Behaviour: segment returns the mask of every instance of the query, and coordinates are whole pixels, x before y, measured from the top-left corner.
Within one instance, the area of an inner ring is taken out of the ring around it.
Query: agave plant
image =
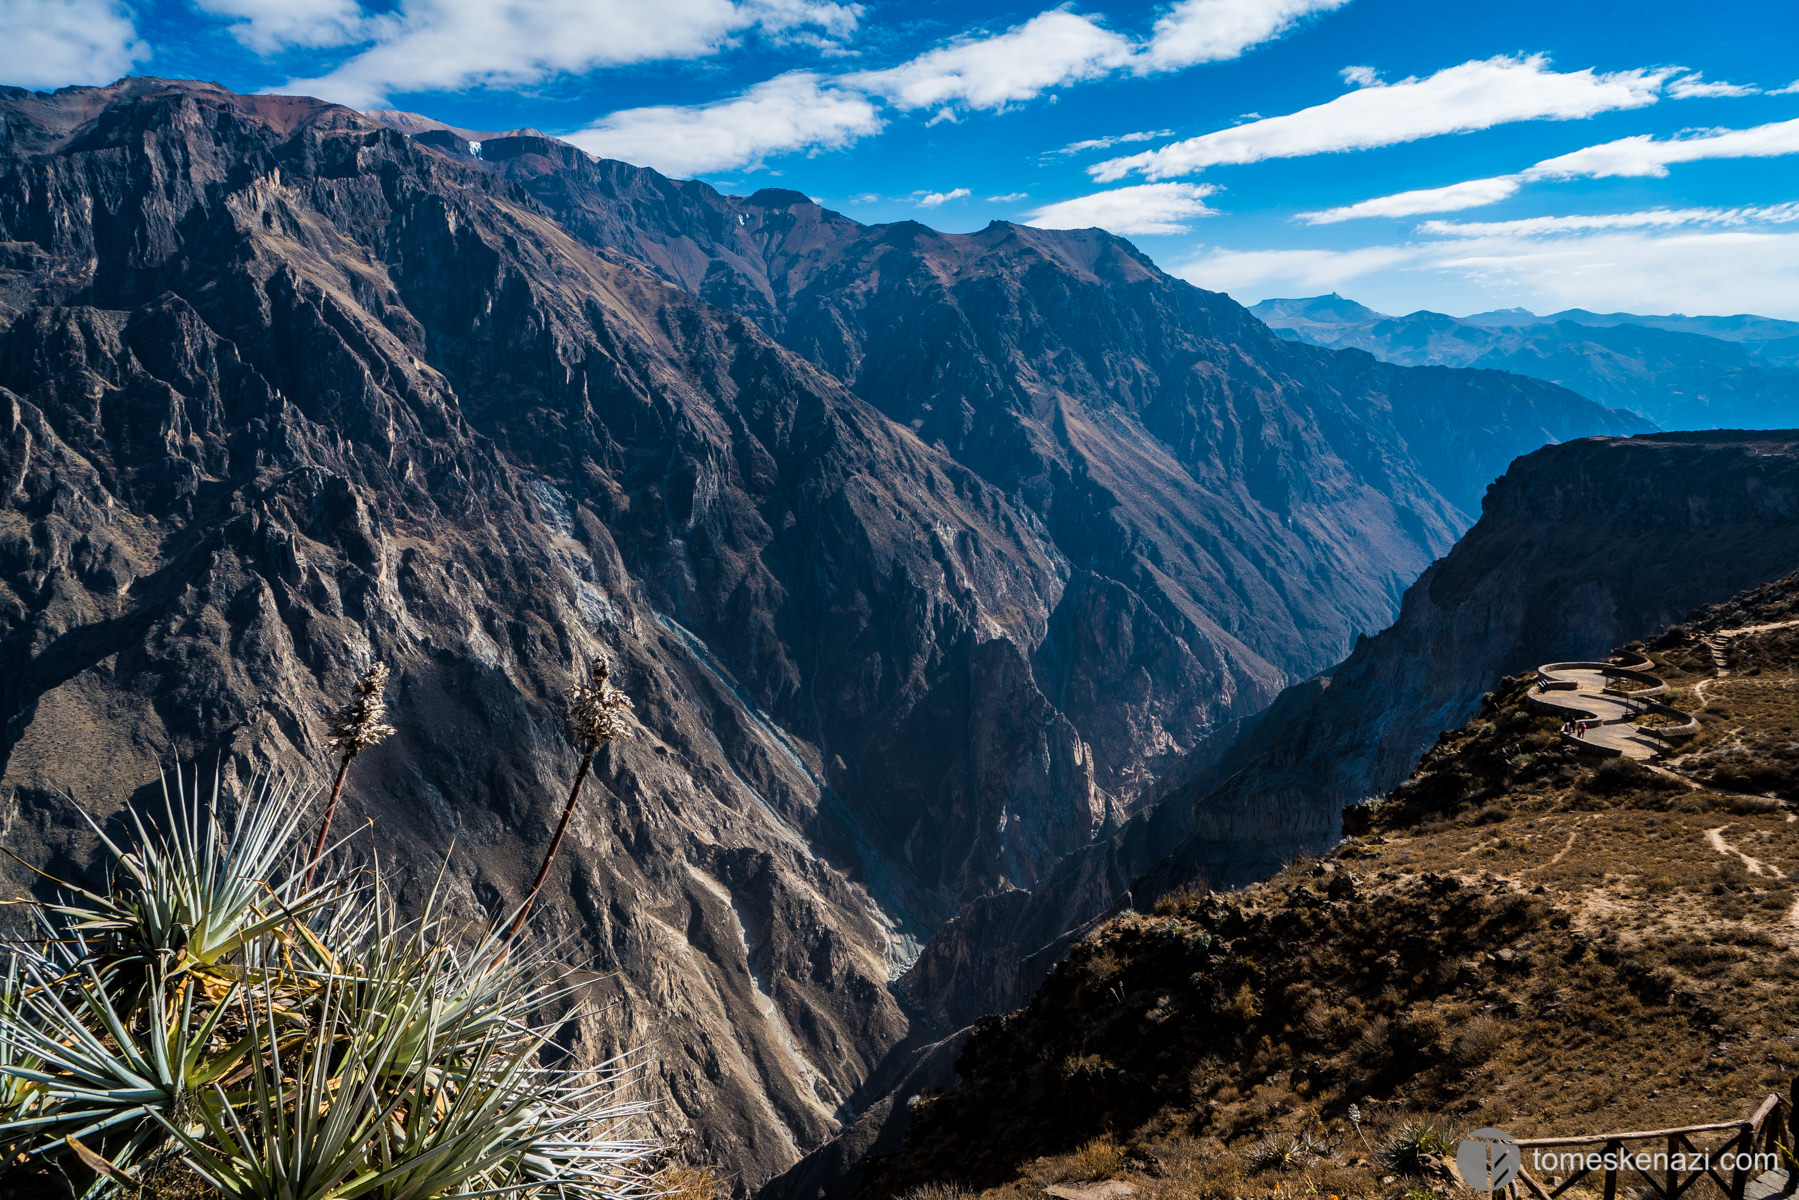
[[[485,929],[466,936],[447,918],[438,887],[417,919],[403,919],[377,868],[358,881],[309,888],[304,877],[314,860],[296,841],[307,806],[286,784],[259,781],[228,820],[217,784],[208,796],[177,781],[157,826],[131,813],[132,846],[100,836],[115,865],[110,886],[34,907],[44,936],[6,952],[0,1007],[0,1192],[8,1169],[53,1160],[82,1182],[88,1200],[153,1193],[173,1169],[200,1190],[243,1200],[397,1200],[539,1194],[582,1200],[628,1200],[651,1192],[645,1165],[655,1147],[624,1132],[646,1109],[625,1095],[631,1067],[622,1061],[574,1070],[550,1042],[544,1016],[579,999],[560,979],[550,948]]]
[[[303,893],[289,868],[295,837],[306,810],[289,782],[279,777],[258,778],[228,829],[220,816],[220,780],[215,776],[209,798],[203,798],[197,773],[190,788],[177,772],[173,795],[163,778],[164,825],[153,829],[134,808],[126,811],[137,842],[132,849],[121,848],[90,816],[83,815],[115,862],[114,885],[103,894],[69,886],[74,898],[50,907],[74,934],[96,938],[95,954],[109,967],[178,963],[208,967],[238,954],[323,898],[325,887]]]

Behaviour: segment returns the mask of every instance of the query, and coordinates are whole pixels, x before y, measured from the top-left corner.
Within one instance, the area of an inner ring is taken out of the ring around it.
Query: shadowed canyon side
[[[638,729],[603,752],[534,918],[595,970],[607,1004],[573,1031],[586,1051],[649,1047],[666,1131],[692,1126],[696,1153],[753,1187],[827,1139],[909,1020],[889,988],[934,931],[973,900],[1036,889],[1071,855],[1118,828],[1203,738],[1387,620],[1405,584],[1454,538],[1480,482],[1541,441],[1639,426],[1563,390],[1493,374],[1406,370],[1279,341],[1230,302],[1167,279],[1118,238],[998,227],[967,237],[856,225],[785,192],[736,200],[526,136],[492,139],[480,158],[317,101],[138,79],[105,88],[0,95],[0,839],[69,876],[91,859],[75,805],[108,819],[166,765],[326,760],[319,718],[373,657],[390,664],[393,739],[360,758],[339,825],[370,821],[383,854],[422,873],[455,841],[449,886],[464,916],[518,902],[559,812],[570,754],[558,717],[563,686],[604,646],[638,709]]]
[[[1488,492],[1480,521],[1406,593],[1398,620],[1326,675],[1291,687],[1187,782],[1101,844],[1071,856],[1030,896],[1011,894],[976,903],[937,933],[907,977],[911,994],[951,1028],[1021,1003],[1066,946],[1066,935],[1146,888],[1151,893],[1176,878],[1203,878],[1222,887],[1267,877],[1296,854],[1320,851],[1338,838],[1341,808],[1395,786],[1443,730],[1459,726],[1500,677],[1558,659],[1588,659],[1799,564],[1799,444],[1791,432],[1670,434],[1628,439],[1597,438],[1546,448],[1520,459]]]

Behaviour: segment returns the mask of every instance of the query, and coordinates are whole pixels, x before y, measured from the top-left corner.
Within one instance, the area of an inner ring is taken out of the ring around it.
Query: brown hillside
[[[870,1168],[867,1194],[888,1196],[928,1184],[962,1184],[994,1197],[1037,1195],[1056,1181],[1121,1180],[1143,1196],[1390,1195],[1449,1187],[1444,1174],[1384,1153],[1388,1137],[1418,1145],[1420,1123],[1433,1126],[1448,1150],[1465,1131],[1495,1124],[1520,1137],[1646,1128],[1742,1117],[1799,1069],[1793,986],[1799,979],[1799,821],[1787,810],[1799,794],[1799,575],[1707,611],[1642,648],[1669,683],[1674,704],[1701,713],[1701,733],[1657,765],[1601,759],[1558,734],[1559,719],[1529,711],[1530,679],[1508,680],[1467,727],[1444,736],[1400,789],[1356,815],[1366,833],[1257,887],[1217,895],[1189,889],[1109,924],[1079,946],[1023,1011],[978,1026],[960,1063],[963,1084],[918,1103],[904,1151]]]

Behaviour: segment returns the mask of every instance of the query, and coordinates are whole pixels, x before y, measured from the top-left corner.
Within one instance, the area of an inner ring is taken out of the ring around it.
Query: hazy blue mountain
[[[1423,310],[1393,317],[1334,294],[1311,298],[1266,300],[1250,310],[1283,336],[1315,345],[1366,350],[1382,360],[1405,365],[1437,365],[1505,370],[1560,384],[1608,406],[1627,408],[1667,428],[1784,428],[1799,424],[1799,323],[1751,315],[1717,316],[1601,314],[1575,308],[1544,316],[1515,308],[1458,317]]]

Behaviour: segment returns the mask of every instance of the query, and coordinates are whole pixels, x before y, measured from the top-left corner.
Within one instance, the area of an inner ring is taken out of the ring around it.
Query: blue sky
[[[994,218],[1062,226],[1100,224],[1133,239],[1170,272],[1245,300],[1337,290],[1389,312],[1506,308],[1799,314],[1799,11],[1793,0],[1446,3],[1442,0],[1186,0],[1150,5],[1037,6],[928,0],[511,0],[0,0],[0,82],[43,88],[141,73],[213,79],[239,90],[299,90],[356,106],[406,108],[479,132],[531,125],[600,152],[743,192],[766,186],[794,187],[864,222],[916,219],[947,230],[975,230]]]

